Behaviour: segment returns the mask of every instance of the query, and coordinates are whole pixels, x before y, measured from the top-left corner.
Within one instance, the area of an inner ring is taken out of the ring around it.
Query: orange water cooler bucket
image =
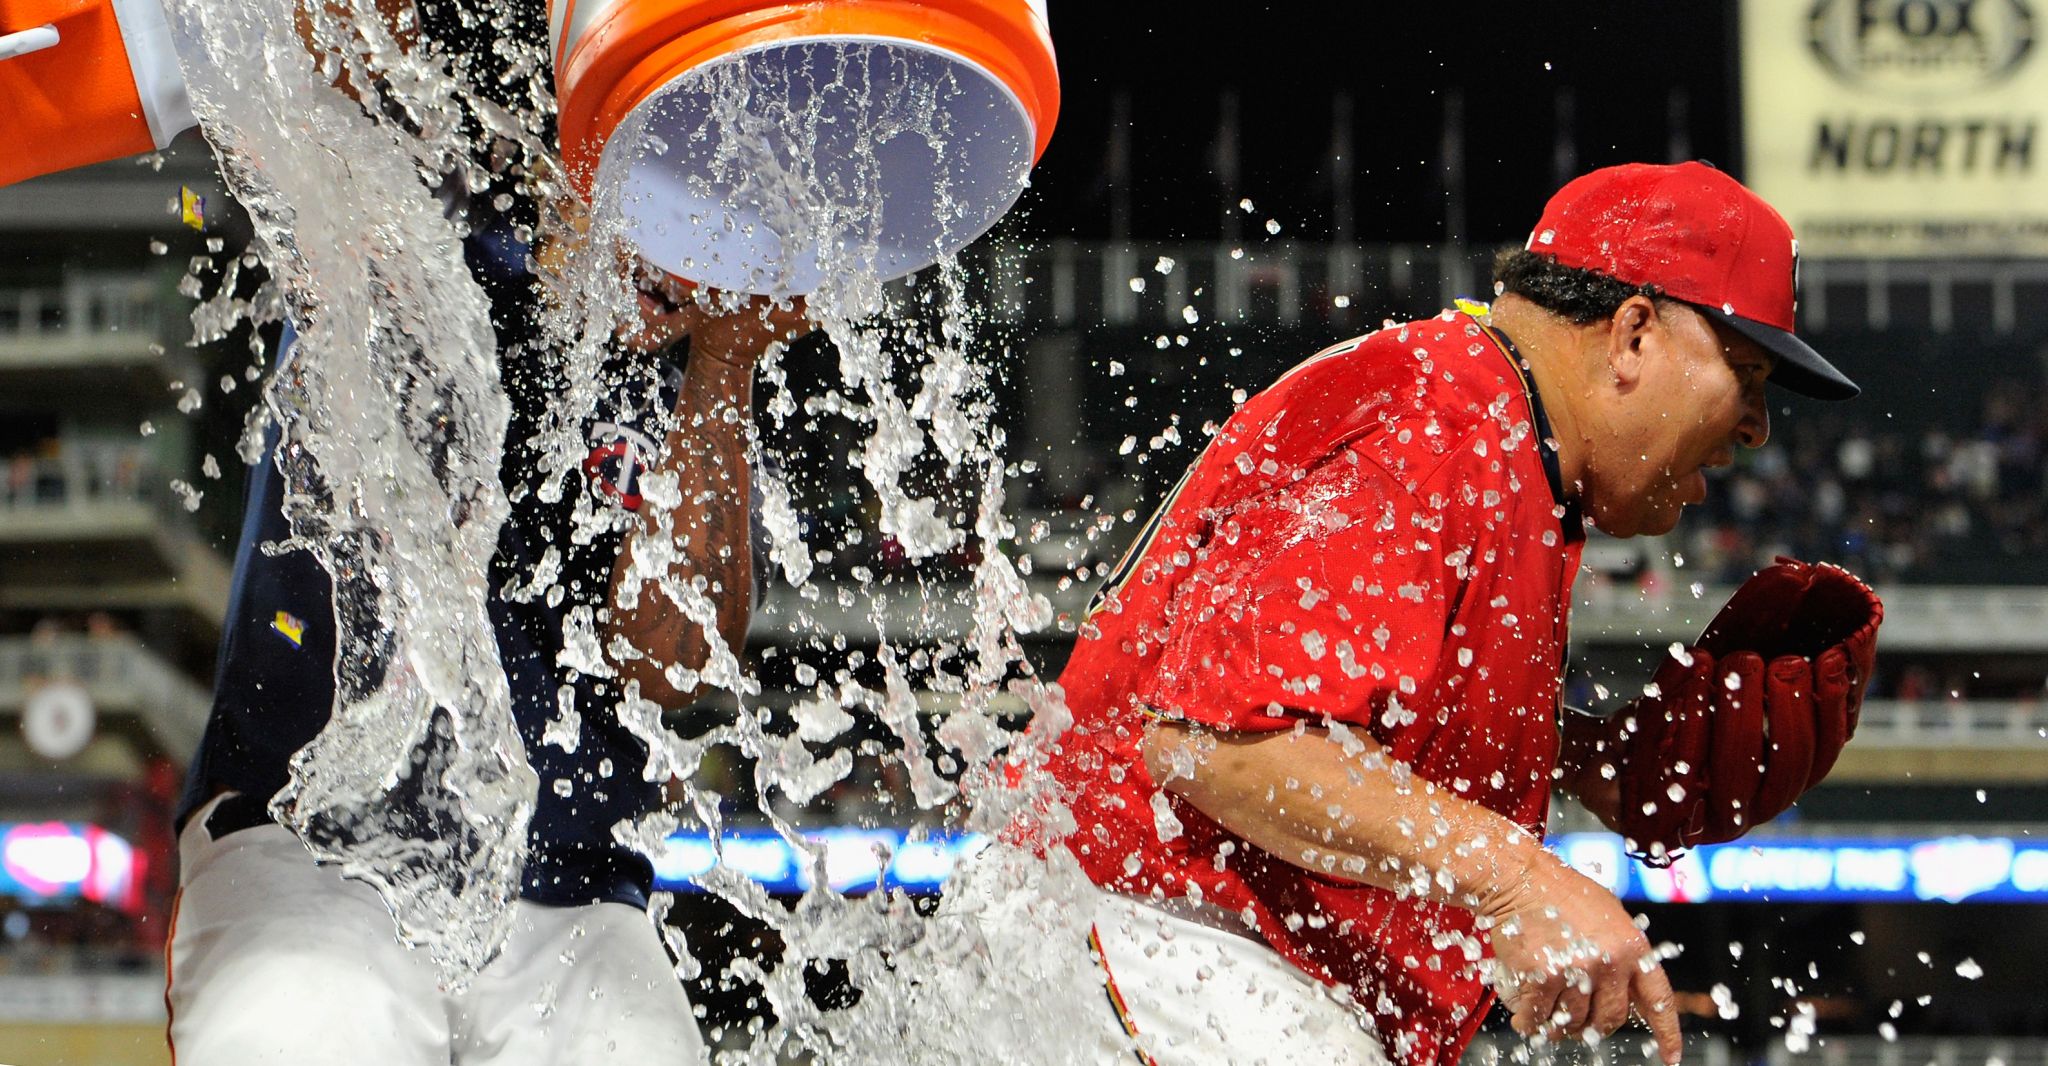
[[[174,49],[168,20],[158,0],[0,0],[0,188],[39,175],[166,147],[179,132],[196,124]]]
[[[1058,78],[1042,0],[550,0],[550,40],[556,67],[562,153],[573,185],[588,199],[600,172],[624,168],[622,206],[629,235],[646,258],[683,278],[722,288],[782,295],[812,292],[826,268],[815,252],[792,251],[784,235],[811,219],[851,208],[864,222],[857,239],[882,278],[901,277],[931,264],[985,233],[1015,202],[1052,132],[1059,101]],[[762,196],[758,185],[734,178],[734,156],[789,158],[789,129],[765,124],[750,132],[756,143],[734,146],[706,132],[733,128],[709,121],[719,76],[736,74],[753,84],[788,89],[816,140],[801,147],[811,180],[801,196]],[[922,118],[948,134],[936,143],[894,127],[854,93],[820,88],[844,77],[849,55],[860,56],[858,78],[871,100],[894,93],[938,111]]]

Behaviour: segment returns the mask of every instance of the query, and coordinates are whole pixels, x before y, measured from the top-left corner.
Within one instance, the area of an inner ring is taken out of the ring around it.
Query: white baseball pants
[[[1176,1066],[1211,1063],[1254,1064],[1324,1063],[1388,1066],[1388,1060],[1365,1015],[1356,1006],[1293,966],[1260,940],[1224,927],[1229,917],[1208,925],[1164,910],[1146,901],[1101,890],[1080,875],[1071,858],[1059,852],[1045,873],[1029,869],[1040,860],[992,846],[948,892],[960,894],[953,907],[977,913],[997,973],[1045,967],[1044,955],[1066,952],[1087,961],[1069,971],[1086,989],[1043,996],[1052,1003],[1088,1002],[1088,1014],[1064,1019],[1070,1034],[1088,1033],[1101,1061]]]
[[[647,914],[616,902],[559,908],[518,901],[510,943],[461,996],[442,993],[429,960],[398,942],[388,912],[370,887],[317,864],[287,829],[265,825],[213,838],[204,825],[212,805],[196,813],[180,838],[181,887],[168,946],[166,997],[173,1053],[180,1066],[416,1066],[517,1066],[597,1062],[703,1063],[707,1056],[688,1001]]]

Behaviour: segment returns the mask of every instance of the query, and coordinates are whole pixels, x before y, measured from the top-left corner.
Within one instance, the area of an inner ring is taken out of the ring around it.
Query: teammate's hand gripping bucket
[[[1051,133],[1058,106],[1058,80],[1042,0],[848,0],[778,3],[771,0],[550,0],[550,31],[561,112],[560,143],[571,182],[587,198],[599,182],[618,181],[628,234],[646,258],[681,277],[725,289],[782,295],[811,292],[835,265],[853,264],[886,280],[926,267],[985,233],[1014,204]]]
[[[43,174],[165,147],[180,131],[195,125],[164,12],[158,0],[0,0],[0,187]]]

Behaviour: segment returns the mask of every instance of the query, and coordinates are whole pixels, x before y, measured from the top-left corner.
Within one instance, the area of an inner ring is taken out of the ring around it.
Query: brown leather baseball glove
[[[1784,811],[1832,769],[1843,746],[1854,734],[1873,663],[1883,604],[1871,589],[1844,569],[1781,558],[1740,587],[1693,646],[1667,659],[1642,697],[1611,718],[1602,746],[1618,768],[1619,822],[1632,853],[1654,865],[1666,865],[1684,848],[1733,840]]]

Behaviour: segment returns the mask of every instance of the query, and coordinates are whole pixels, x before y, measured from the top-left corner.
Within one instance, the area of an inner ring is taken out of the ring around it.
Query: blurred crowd
[[[1681,527],[1685,553],[1713,579],[1730,584],[1779,554],[1838,562],[1877,582],[1957,583],[2040,583],[2048,580],[2048,506],[2044,506],[2044,443],[2048,443],[2048,411],[2042,408],[2042,387],[2031,382],[2009,379],[1987,389],[1974,420],[1936,422],[1925,412],[1809,410],[1777,421],[1768,445],[1741,455],[1703,508]]]
[[[142,444],[110,440],[71,441],[50,437],[10,452],[0,473],[0,509],[63,505],[93,498],[145,498],[162,487],[154,475],[151,449]]]

